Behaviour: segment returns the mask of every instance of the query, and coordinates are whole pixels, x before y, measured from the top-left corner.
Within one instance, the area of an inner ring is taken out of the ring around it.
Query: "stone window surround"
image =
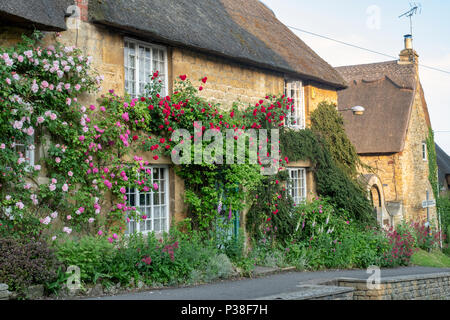
[[[126,54],[127,43],[136,45],[135,64],[135,89],[136,95],[140,95],[139,88],[139,81],[140,83],[139,74],[139,46],[143,47],[147,49],[151,49],[152,54],[151,56],[150,63],[151,69],[153,64],[153,49],[163,50],[164,56],[164,71],[158,70],[164,77],[164,85],[162,94],[164,95],[168,94],[169,90],[169,68],[168,57],[169,55],[168,48],[165,46],[128,37],[123,37],[124,49],[124,89],[125,87],[125,82],[127,79],[127,52]],[[150,75],[157,70],[146,70]]]

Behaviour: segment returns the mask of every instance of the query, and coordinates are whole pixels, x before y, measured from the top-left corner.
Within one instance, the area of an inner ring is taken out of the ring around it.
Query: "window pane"
[[[153,210],[154,215],[154,219],[159,219],[160,217],[160,208],[161,207],[158,206],[154,207],[154,212]]]
[[[156,219],[155,221],[154,219],[154,231],[158,232],[159,231],[163,231],[161,230],[160,219]]]

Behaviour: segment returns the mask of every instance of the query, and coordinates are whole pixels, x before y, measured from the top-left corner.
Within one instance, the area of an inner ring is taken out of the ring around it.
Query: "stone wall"
[[[353,300],[353,294],[355,289],[348,287],[343,287],[328,285],[313,285],[308,284],[304,285],[298,285],[296,291],[287,293],[282,293],[264,297],[260,297],[256,300]]]
[[[10,294],[10,292],[8,290],[8,285],[0,283],[0,300],[9,300]]]
[[[404,217],[407,221],[414,220],[424,220],[427,216],[427,210],[422,208],[422,203],[426,198],[426,191],[428,190],[430,194],[430,199],[434,198],[432,192],[432,187],[428,179],[429,172],[428,159],[424,161],[422,155],[422,143],[426,142],[429,132],[424,111],[423,99],[421,90],[417,89],[413,106],[403,153],[399,156],[402,168],[402,174],[404,198],[404,204],[405,212]],[[436,208],[430,208],[430,218],[436,218]]]
[[[333,103],[337,105],[338,98],[337,95],[337,91],[326,86],[324,86],[314,82],[310,82],[305,84],[304,90],[305,104],[306,126],[308,127],[311,125],[310,116],[312,112],[316,109],[321,102],[325,101],[329,103]]]
[[[401,276],[389,278],[383,278],[378,289],[368,290],[366,280],[346,278],[341,278],[336,280],[337,285],[341,287],[350,287],[355,288],[353,295],[353,300],[450,300],[450,273],[439,273],[435,274],[431,274],[408,276]]]
[[[200,94],[214,103],[220,103],[222,108],[227,109],[231,108],[233,102],[239,101],[245,104],[254,104],[269,94],[281,94],[284,90],[284,78],[282,74],[246,66],[232,62],[226,59],[199,53],[185,49],[173,48],[171,61],[172,65],[172,79],[178,79],[178,76],[186,74],[193,83],[200,85],[199,79],[206,76],[208,80],[206,85],[201,84],[206,88]]]
[[[424,161],[422,157],[422,143],[425,142],[428,136],[428,127],[425,115],[421,90],[416,90],[416,93],[405,140],[404,150],[398,153],[386,155],[361,155],[361,161],[371,167],[380,179],[383,185],[385,201],[401,201],[403,207],[402,216],[396,216],[393,223],[397,223],[402,219],[409,221],[416,221],[425,220],[427,216],[427,211],[422,207],[422,203],[426,198],[426,191],[429,190],[431,199],[433,198],[431,185],[428,179],[429,172],[428,161]],[[436,208],[430,208],[430,219],[435,219],[436,215]],[[372,173],[369,169],[364,173]]]

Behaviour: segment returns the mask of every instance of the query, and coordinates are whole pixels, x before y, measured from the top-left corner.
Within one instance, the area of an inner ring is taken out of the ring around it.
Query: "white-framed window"
[[[14,149],[19,155],[19,157],[21,157],[25,158],[25,160],[30,166],[34,166],[35,164],[35,160],[34,139],[34,134],[28,138],[29,141],[27,146],[24,144],[19,143],[15,143]],[[29,147],[32,146],[32,148]]]
[[[137,97],[145,92],[145,86],[149,83],[154,72],[158,71],[159,75],[158,79],[162,81],[163,86],[161,94],[166,96],[168,91],[167,68],[167,49],[164,47],[144,42],[126,38],[124,45],[124,57],[125,79],[125,91],[133,97]]]
[[[151,232],[160,233],[169,231],[169,176],[168,167],[164,166],[152,166],[145,168],[151,170],[151,174],[147,178],[149,179],[147,185],[151,186],[155,183],[159,186],[156,191],[152,189],[147,192],[140,191],[135,188],[126,188],[127,206],[136,207],[138,214],[138,219],[134,219],[130,214],[130,221],[127,223],[126,234],[131,234],[136,232],[145,234]],[[146,220],[142,220],[142,216],[146,216]]]
[[[299,204],[305,201],[307,196],[306,173],[306,168],[288,168],[289,175],[288,186],[288,191],[292,198],[295,204]]]
[[[422,143],[422,157],[423,161],[427,161],[427,145],[426,143]]]
[[[298,129],[305,129],[305,110],[304,93],[304,89],[303,85],[301,81],[286,81],[285,86],[285,93],[286,97],[293,99],[293,105],[294,109],[291,108],[287,113],[286,120],[286,126]]]

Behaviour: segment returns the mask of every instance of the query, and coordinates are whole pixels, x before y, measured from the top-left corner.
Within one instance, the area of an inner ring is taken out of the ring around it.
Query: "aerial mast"
[[[410,22],[410,34],[412,37],[413,33],[413,24],[412,17],[417,14],[420,14],[421,12],[421,4],[415,4],[417,3],[411,4],[410,2],[410,7],[412,8],[408,11],[399,16],[399,18],[406,17],[408,17]]]

